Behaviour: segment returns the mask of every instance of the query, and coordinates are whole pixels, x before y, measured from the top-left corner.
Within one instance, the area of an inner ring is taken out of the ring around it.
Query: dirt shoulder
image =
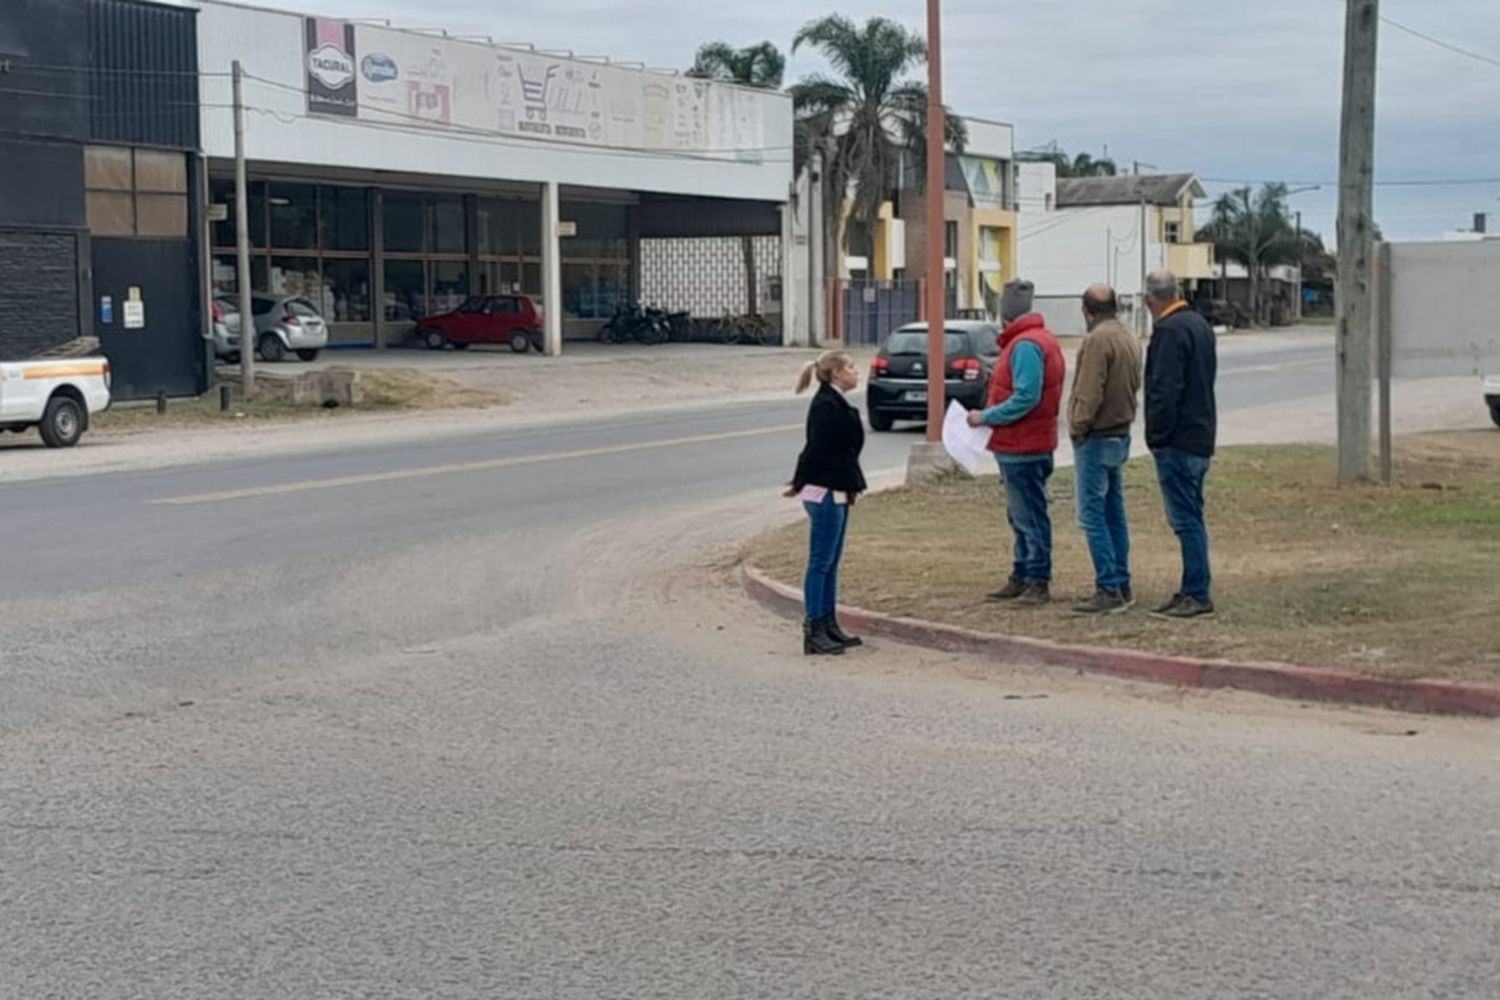
[[[1139,611],[1102,620],[1069,615],[1067,605],[1092,591],[1092,568],[1081,533],[1074,524],[1072,469],[1059,470],[1052,483],[1057,604],[1036,611],[985,603],[983,594],[1003,581],[1009,570],[1010,540],[995,479],[952,478],[927,488],[901,489],[867,499],[857,507],[841,581],[844,603],[872,610],[988,631],[1066,642],[1192,656],[1276,661],[1342,668],[1371,675],[1500,681],[1500,434],[1477,430],[1416,435],[1398,439],[1396,485],[1340,490],[1332,482],[1333,450],[1322,445],[1248,446],[1223,450],[1208,480],[1208,515],[1214,554],[1217,621],[1162,623]],[[1127,490],[1136,591],[1143,606],[1175,591],[1179,569],[1177,542],[1165,522],[1149,460],[1136,460],[1128,467]],[[805,551],[805,526],[797,524],[761,536],[745,548],[746,559],[781,581],[799,580]]]

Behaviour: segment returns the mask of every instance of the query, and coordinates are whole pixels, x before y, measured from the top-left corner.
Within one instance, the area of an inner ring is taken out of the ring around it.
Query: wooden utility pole
[[[945,232],[944,221],[945,169],[945,114],[942,97],[940,0],[927,0],[928,94],[926,149],[926,282],[928,338],[928,413],[927,442],[941,442],[946,403],[944,398],[946,369],[945,335],[946,331]]]
[[[1337,379],[1338,481],[1342,485],[1370,479],[1370,455],[1374,300],[1372,287],[1374,138],[1379,0],[1347,0],[1340,161],[1340,191],[1338,224]]]
[[[239,337],[243,395],[247,398],[253,397],[255,392],[254,354],[255,344],[254,319],[252,309],[251,276],[249,257],[249,218],[247,196],[247,173],[245,151],[244,112],[242,94],[242,65],[237,59],[232,64],[232,82],[237,254],[237,277],[239,312]]]

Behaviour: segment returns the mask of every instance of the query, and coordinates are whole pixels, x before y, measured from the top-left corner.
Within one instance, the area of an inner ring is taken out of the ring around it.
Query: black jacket
[[[829,385],[820,386],[811,403],[807,419],[807,443],[799,458],[791,486],[798,491],[810,484],[841,492],[860,493],[866,491],[866,482],[859,464],[859,458],[864,442],[864,428],[859,410],[848,402],[841,392]]]
[[[1216,337],[1208,322],[1197,312],[1183,308],[1157,321],[1148,349],[1144,376],[1146,441],[1152,451],[1170,448],[1205,457],[1214,455],[1216,439]]]

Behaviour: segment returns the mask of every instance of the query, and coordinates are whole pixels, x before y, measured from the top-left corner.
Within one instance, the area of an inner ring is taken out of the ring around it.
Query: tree
[[[1106,156],[1096,158],[1091,154],[1085,152],[1070,157],[1067,152],[1053,144],[1042,152],[1032,155],[1037,160],[1054,163],[1056,170],[1056,176],[1060,178],[1092,177],[1097,176],[1117,176],[1118,168],[1114,160]]]
[[[736,48],[726,42],[717,41],[703,44],[698,51],[695,63],[687,74],[692,77],[732,83],[755,88],[775,90],[781,87],[785,69],[785,57],[775,45],[768,41],[744,48]],[[758,270],[755,258],[755,242],[753,237],[741,236],[743,260],[746,274],[747,314],[753,315],[759,312]]]
[[[841,15],[831,15],[807,23],[794,38],[793,53],[807,45],[821,52],[837,75],[808,75],[790,88],[797,116],[797,157],[800,164],[815,151],[824,155],[822,182],[833,210],[826,213],[830,261],[836,259],[845,198],[852,201],[850,218],[865,236],[867,258],[873,262],[875,221],[892,188],[903,155],[915,166],[917,178],[925,177],[928,90],[924,83],[904,76],[927,61],[925,39],[896,22],[872,16],[862,26]],[[945,115],[945,139],[954,149],[962,150],[968,136],[961,119]]]
[[[1219,259],[1239,263],[1247,269],[1250,284],[1249,308],[1255,323],[1265,322],[1261,299],[1261,288],[1266,269],[1273,266],[1300,263],[1306,247],[1299,243],[1295,227],[1287,207],[1287,185],[1278,183],[1264,185],[1257,193],[1246,186],[1221,196],[1214,204],[1211,220],[1198,234],[1198,240],[1214,242]]]

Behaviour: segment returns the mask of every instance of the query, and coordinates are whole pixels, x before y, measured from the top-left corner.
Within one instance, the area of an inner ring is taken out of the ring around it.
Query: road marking
[[[803,429],[800,423],[763,428],[690,436],[655,441],[423,467],[302,481],[149,500],[152,505],[189,506],[348,487],[580,459],[786,433]]]

